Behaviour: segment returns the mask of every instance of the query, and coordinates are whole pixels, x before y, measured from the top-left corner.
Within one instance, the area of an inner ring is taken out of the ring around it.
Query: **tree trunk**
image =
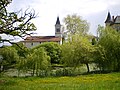
[[[34,77],[35,71],[35,65],[33,65],[32,77],[33,75]]]
[[[88,63],[86,63],[87,69],[88,74],[90,71]]]

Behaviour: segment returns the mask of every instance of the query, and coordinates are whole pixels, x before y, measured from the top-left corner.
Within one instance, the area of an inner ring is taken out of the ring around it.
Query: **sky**
[[[69,13],[69,15],[76,14],[82,17],[83,20],[87,20],[88,23],[90,23],[90,28],[89,33],[96,35],[97,26],[100,24],[100,25],[104,25],[104,22],[107,16],[108,11],[112,13],[110,14],[115,16],[120,15],[120,0],[13,0],[11,4],[8,6],[8,10],[11,11],[15,11],[15,12],[20,10],[21,8],[23,11],[27,9],[27,8],[34,9],[36,13],[37,15],[38,13],[38,17],[33,20],[34,24],[36,25],[37,29],[36,34],[42,36],[55,35],[55,25],[54,27],[57,17],[58,16],[59,16],[61,24],[63,24],[63,18],[67,16]]]

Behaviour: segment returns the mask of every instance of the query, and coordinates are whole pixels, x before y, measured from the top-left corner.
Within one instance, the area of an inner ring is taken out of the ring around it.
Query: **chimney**
[[[112,20],[114,23],[114,16],[112,16]]]

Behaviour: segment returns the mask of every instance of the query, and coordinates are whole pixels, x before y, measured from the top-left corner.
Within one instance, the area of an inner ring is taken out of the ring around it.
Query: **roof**
[[[57,42],[61,41],[61,38],[60,37],[50,36],[33,36],[29,37],[25,37],[27,38],[23,41],[21,42]]]
[[[112,22],[110,12],[108,12],[107,19],[106,18],[105,23],[110,22]]]
[[[120,16],[116,16],[114,23],[120,23]]]
[[[60,21],[58,16],[57,19],[56,24],[60,24]]]

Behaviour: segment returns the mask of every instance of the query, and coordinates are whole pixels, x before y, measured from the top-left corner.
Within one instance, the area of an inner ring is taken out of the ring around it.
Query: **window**
[[[60,32],[60,29],[56,29],[56,32]]]

